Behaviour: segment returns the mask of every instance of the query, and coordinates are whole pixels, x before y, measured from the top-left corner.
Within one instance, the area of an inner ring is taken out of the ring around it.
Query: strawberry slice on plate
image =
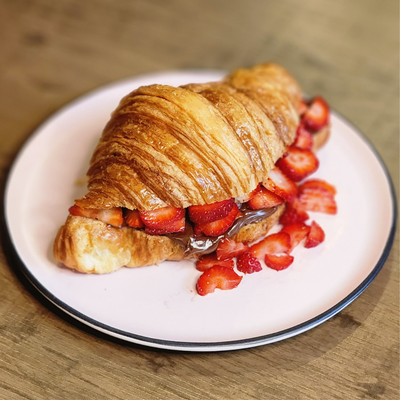
[[[188,210],[189,212],[189,217],[192,222],[202,224],[212,222],[226,217],[231,211],[234,203],[234,198],[227,200],[210,204],[202,205],[189,206]]]
[[[197,282],[196,288],[199,295],[204,296],[210,293],[213,293],[217,288],[223,290],[230,290],[235,288],[241,283],[242,277],[237,274],[233,269],[217,265],[212,267],[206,271],[200,276]]]
[[[220,260],[224,260],[236,257],[248,251],[249,247],[248,243],[236,243],[233,239],[227,238],[223,238],[219,243],[216,252],[217,258]]]
[[[334,197],[331,192],[319,187],[303,187],[300,192],[298,197],[298,201],[299,205],[304,211],[308,211],[319,212],[329,214],[337,214],[337,204]]]
[[[194,230],[196,234],[202,233],[208,236],[218,236],[226,232],[233,224],[239,211],[238,206],[233,202],[233,207],[227,216],[221,219],[211,222],[203,224],[195,224]]]
[[[98,220],[110,225],[112,225],[116,227],[120,227],[123,223],[123,217],[122,208],[118,207],[106,209],[96,209],[82,208],[76,205],[69,208],[69,212],[71,215],[85,217]]]
[[[283,270],[287,268],[292,264],[294,260],[293,256],[287,254],[279,255],[270,254],[266,254],[264,259],[265,263],[268,267],[277,271],[279,271]]]
[[[185,217],[185,210],[182,208],[178,208],[171,206],[160,208],[154,210],[148,211],[143,211],[139,212],[140,217],[146,227],[157,229],[162,229],[171,224],[172,222],[180,220]]]
[[[306,240],[305,245],[306,248],[310,248],[315,247],[324,241],[325,237],[325,234],[322,228],[314,221],[312,221],[309,233]]]
[[[329,122],[330,110],[328,105],[322,97],[318,96],[312,100],[304,114],[303,113],[302,119],[307,129],[309,129],[314,132],[318,131],[325,126]]]
[[[285,232],[277,232],[279,233],[272,234],[255,244],[251,246],[249,252],[257,258],[262,260],[265,256],[265,254],[270,254],[285,253],[289,251],[291,247],[290,240],[290,235]]]
[[[312,150],[314,140],[310,132],[305,128],[304,123],[301,122],[299,125],[298,129],[297,129],[295,142],[292,145],[298,148],[308,150]]]
[[[250,209],[255,210],[274,207],[283,203],[285,200],[281,197],[267,189],[263,187],[261,187],[257,194],[254,195],[247,203]]]
[[[293,223],[295,224],[290,224],[286,225],[282,228],[281,232],[285,232],[289,234],[291,246],[288,252],[290,253],[304,238],[306,238],[309,233],[310,229],[310,227],[303,223]]]
[[[267,189],[288,201],[293,201],[296,196],[297,192],[297,185],[276,166],[269,172],[269,178],[263,181],[262,185]]]
[[[248,252],[242,254],[237,257],[237,269],[241,272],[248,274],[261,271],[262,267],[260,261],[252,254]]]
[[[288,201],[285,205],[285,209],[279,220],[280,224],[284,225],[296,223],[301,223],[309,219],[309,216],[306,211],[305,211],[298,205],[298,201],[296,198],[295,201],[290,203]]]
[[[146,226],[144,224],[140,217],[139,212],[138,210],[126,210],[124,215],[126,223],[130,226],[136,228],[142,228]]]
[[[329,192],[333,195],[337,194],[336,193],[336,187],[324,180],[316,178],[312,179],[309,179],[303,182],[302,183],[298,188],[299,193],[301,193],[304,189],[309,188],[318,188],[322,190],[325,190]]]
[[[234,266],[234,261],[231,257],[231,259],[226,259],[222,260],[218,259],[216,253],[212,253],[202,256],[196,263],[196,269],[203,272],[207,270],[212,267],[217,265],[229,268],[233,268]]]
[[[292,181],[298,182],[304,179],[318,169],[319,163],[318,159],[312,151],[298,148],[293,146],[289,146],[287,155],[281,158],[277,161],[277,165]]]

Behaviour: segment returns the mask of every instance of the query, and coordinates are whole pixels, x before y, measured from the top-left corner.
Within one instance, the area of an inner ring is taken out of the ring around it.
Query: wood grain
[[[329,103],[363,131],[385,161],[398,193],[399,168],[398,137],[399,98],[398,93],[398,3],[393,0],[338,1],[316,0],[266,2],[261,0],[245,1],[222,1],[145,0],[129,1],[93,0],[0,0],[0,177],[3,187],[11,163],[21,146],[37,126],[56,110],[78,96],[103,84],[140,73],[170,69],[193,68],[231,69],[270,60],[280,63],[294,74],[306,92],[324,95]],[[105,336],[82,325],[60,312],[38,294],[19,272],[5,228],[2,214],[0,271],[0,399],[14,400],[27,399],[285,399],[378,399],[393,400],[399,398],[399,248],[397,239],[382,271],[364,293],[342,312],[317,328],[289,340],[253,349],[232,352],[203,354],[179,353],[150,349],[125,343]]]

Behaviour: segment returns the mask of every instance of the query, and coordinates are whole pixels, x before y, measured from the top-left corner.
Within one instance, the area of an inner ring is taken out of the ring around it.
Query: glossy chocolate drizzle
[[[214,237],[202,235],[195,236],[193,227],[191,223],[186,222],[185,232],[166,234],[171,240],[185,248],[185,256],[190,257],[196,255],[202,255],[211,253],[216,250],[220,241],[226,237],[232,237],[239,232],[242,227],[249,224],[259,222],[273,214],[278,207],[274,207],[265,209],[253,210],[242,207],[240,210],[243,215],[235,221],[231,228],[222,235]]]

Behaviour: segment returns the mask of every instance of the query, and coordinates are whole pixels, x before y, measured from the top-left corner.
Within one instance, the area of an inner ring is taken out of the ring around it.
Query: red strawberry
[[[280,224],[285,225],[287,224],[300,223],[305,221],[310,218],[306,211],[303,210],[297,205],[298,201],[297,199],[292,203],[286,202],[285,209],[279,220]]]
[[[311,248],[316,246],[323,242],[325,238],[325,234],[322,228],[314,221],[313,221],[311,225],[309,233],[305,243],[305,247],[307,248]]]
[[[257,194],[254,195],[247,203],[249,207],[254,210],[266,208],[270,208],[282,204],[284,201],[284,199],[276,194],[263,187],[261,187]]]
[[[218,236],[222,234],[228,230],[233,224],[239,211],[238,206],[234,203],[231,211],[226,217],[216,221],[203,224],[195,224],[195,233],[201,232],[208,236]]]
[[[122,208],[118,207],[106,209],[96,209],[82,208],[76,205],[70,207],[69,211],[71,215],[85,217],[102,221],[103,222],[114,226],[119,227],[123,224],[123,219]]]
[[[313,138],[310,132],[307,131],[303,123],[300,123],[298,128],[297,130],[295,142],[293,144],[295,147],[306,150],[311,150],[313,146]]]
[[[308,234],[311,228],[303,223],[295,223],[293,224],[286,225],[282,228],[281,232],[285,232],[289,234],[290,236],[290,240],[291,246],[289,251],[288,252],[290,253]]]
[[[234,198],[227,200],[210,204],[202,205],[191,206],[188,208],[189,212],[189,217],[192,222],[202,224],[215,221],[224,218],[229,214],[232,209],[234,202]]]
[[[266,254],[264,259],[265,263],[268,267],[277,271],[279,271],[283,270],[287,268],[293,263],[294,259],[294,257],[290,255],[286,254],[280,255]]]
[[[248,252],[238,256],[237,261],[237,269],[241,272],[248,274],[261,271],[262,267],[259,261],[255,256]]]
[[[125,220],[128,225],[132,227],[138,228],[142,228],[145,226],[143,222],[140,217],[139,212],[138,210],[126,210],[125,213]]]
[[[165,207],[149,211],[145,211],[139,212],[140,217],[146,227],[158,229],[158,228],[162,229],[166,226],[169,226],[172,222],[180,220],[185,217],[185,210],[182,208],[178,208],[170,206]]]
[[[169,233],[183,232],[185,229],[185,217],[180,218],[182,219],[176,220],[172,220],[174,221],[164,223],[162,226],[156,228],[148,227],[150,226],[145,226],[145,232],[152,235],[161,235]]]
[[[234,262],[232,258],[230,259],[220,260],[218,259],[216,254],[215,253],[211,253],[203,256],[197,261],[196,265],[196,269],[203,272],[207,270],[212,267],[217,265],[229,268],[233,268],[234,266]]]
[[[337,194],[336,193],[336,188],[332,185],[325,181],[321,179],[313,178],[315,179],[310,179],[305,181],[300,185],[298,189],[299,193],[300,193],[306,188],[318,188],[323,189],[329,192],[333,195]]]
[[[297,187],[295,183],[290,179],[276,166],[269,172],[269,176],[267,180],[263,181],[263,186],[267,189],[288,201],[293,201],[297,193]]]
[[[319,161],[313,152],[308,150],[305,150],[292,146],[288,148],[288,154],[277,161],[277,166],[291,179],[296,182],[301,181],[309,175],[317,170],[319,165]]]
[[[223,238],[218,245],[216,252],[218,260],[223,260],[235,257],[248,251],[249,247],[250,246],[246,243],[238,243],[236,242],[232,239],[227,238]]]
[[[215,291],[216,288],[223,290],[229,290],[235,288],[241,283],[242,277],[237,274],[233,269],[221,266],[213,266],[202,274],[199,278],[197,284],[197,291],[199,295],[204,296]]]
[[[304,99],[300,100],[298,107],[298,115],[301,116],[307,111],[308,107],[308,106]]]
[[[328,105],[322,97],[316,96],[311,102],[307,110],[304,114],[302,118],[305,124],[306,128],[314,132],[318,131],[322,128],[328,123],[330,114],[330,110]]]
[[[265,254],[269,254],[284,253],[290,250],[290,237],[288,233],[284,232],[277,232],[279,233],[272,234],[268,236],[259,242],[251,246],[249,252],[253,255],[259,259],[264,259]]]
[[[320,212],[330,214],[337,214],[337,205],[333,195],[326,190],[318,187],[303,187],[298,197],[300,207],[305,211],[309,211]]]

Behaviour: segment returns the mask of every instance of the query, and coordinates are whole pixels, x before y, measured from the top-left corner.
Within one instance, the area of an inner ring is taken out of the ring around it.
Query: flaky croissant
[[[138,88],[123,98],[105,128],[90,162],[88,193],[74,203],[81,208],[102,209],[121,207],[132,210],[146,211],[168,206],[183,208],[217,202],[231,198],[240,198],[250,193],[266,178],[276,162],[294,140],[299,119],[297,110],[301,99],[301,91],[295,80],[281,67],[275,64],[262,64],[249,69],[238,69],[219,82],[185,85],[177,88],[164,85],[153,85]],[[184,248],[166,236],[152,236],[142,231],[128,227],[116,228],[99,221],[70,215],[59,231],[54,244],[54,255],[57,260],[78,271],[101,273],[110,272],[124,266],[133,267],[153,264],[165,260],[177,260],[185,258]],[[251,241],[265,235],[284,210],[281,205],[274,214],[264,221],[245,226],[235,237],[237,241]]]

